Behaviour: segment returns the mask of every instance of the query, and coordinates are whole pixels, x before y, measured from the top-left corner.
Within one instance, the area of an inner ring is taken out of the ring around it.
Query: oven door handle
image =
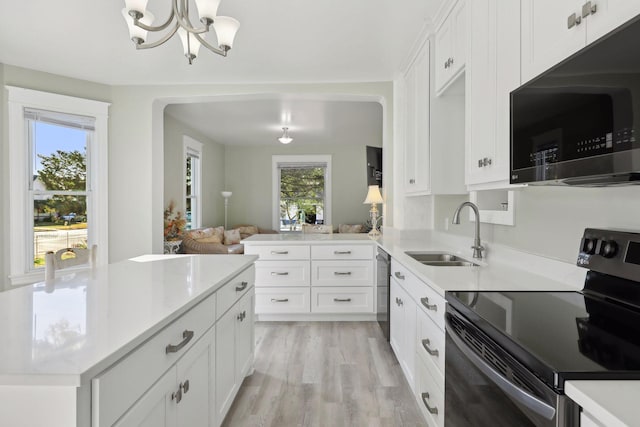
[[[453,342],[464,355],[482,372],[488,377],[504,392],[513,399],[531,410],[547,419],[552,420],[557,410],[552,406],[526,391],[515,385],[497,371],[481,358],[463,342],[461,338],[456,335],[449,319],[446,318],[448,333]]]

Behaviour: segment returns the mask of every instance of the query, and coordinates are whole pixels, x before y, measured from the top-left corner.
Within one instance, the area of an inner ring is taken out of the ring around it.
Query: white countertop
[[[60,385],[79,386],[120,358],[215,291],[220,286],[251,265],[257,257],[244,255],[151,255],[92,269],[79,270],[56,278],[51,285],[40,283],[0,293],[0,385]]]
[[[279,234],[255,234],[242,241],[243,244],[260,245],[283,244],[309,243],[318,244],[349,243],[366,243],[373,244],[374,241],[365,233],[344,233],[322,234],[315,234],[311,233],[307,234],[299,233],[281,233]]]
[[[611,381],[607,380],[587,381],[579,381],[574,380],[565,382],[565,393],[606,427],[631,426],[640,426],[640,409],[638,405],[640,398],[640,381]]]

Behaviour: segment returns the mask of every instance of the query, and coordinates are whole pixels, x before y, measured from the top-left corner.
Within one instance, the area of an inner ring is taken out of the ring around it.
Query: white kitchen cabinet
[[[400,284],[397,279],[392,277],[390,288],[390,343],[406,377],[408,382],[412,388],[415,386],[415,352],[416,348],[415,344],[416,340],[416,305],[414,301]]]
[[[444,388],[437,387],[437,381],[433,378],[424,361],[419,358],[416,362],[416,382],[415,391],[419,407],[424,417],[428,421],[428,425],[432,427],[444,427]],[[462,407],[457,410],[464,410]]]
[[[244,379],[251,367],[254,347],[253,340],[253,311],[254,299],[253,292],[248,292],[216,322],[216,370],[215,385],[216,401],[215,406],[217,425],[222,423]]]
[[[640,13],[640,2],[625,0],[594,0],[590,1],[580,0],[522,0],[522,81],[527,81],[561,61],[577,51]]]
[[[403,76],[404,115],[403,119],[404,149],[404,189],[406,195],[421,195],[430,193],[430,111],[429,62],[429,44],[426,40],[423,45],[419,48]]]
[[[449,14],[438,28],[435,35],[435,86],[436,94],[439,95],[459,76],[464,69],[466,60],[466,35],[468,23],[467,20],[466,2],[463,0],[459,0],[455,5]]]
[[[502,2],[495,0],[475,0],[468,5],[471,20],[470,49],[466,71],[466,95],[465,182],[470,190],[502,187],[509,186],[510,118],[510,92],[520,86],[520,30],[519,21],[513,18],[520,16],[520,3],[516,1]]]
[[[215,400],[213,379],[215,366],[215,329],[211,328],[170,370],[161,377],[115,425],[117,427],[161,426],[166,427],[185,425],[196,427],[205,427],[214,425],[213,418],[212,404]]]

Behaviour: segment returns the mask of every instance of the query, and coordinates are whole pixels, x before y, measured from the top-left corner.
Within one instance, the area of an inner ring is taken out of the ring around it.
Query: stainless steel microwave
[[[558,184],[591,186],[633,184],[640,184],[640,16],[598,40],[511,93],[511,166],[510,183],[515,184]]]

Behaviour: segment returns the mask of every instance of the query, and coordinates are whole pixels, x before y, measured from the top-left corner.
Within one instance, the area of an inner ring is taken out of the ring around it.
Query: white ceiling
[[[114,85],[129,84],[288,82],[322,82],[389,81],[408,52],[423,25],[434,15],[443,0],[222,0],[218,14],[236,17],[242,23],[234,44],[226,59],[203,49],[193,65],[189,66],[177,36],[158,48],[136,51],[130,39],[122,14],[123,0],[0,0],[0,62],[77,78]],[[168,16],[169,0],[150,0],[148,7],[155,15],[158,23]]]
[[[206,103],[171,105],[167,106],[165,112],[169,115],[197,130],[217,142],[227,145],[249,145],[256,146],[281,145],[276,139],[282,135],[282,126],[288,126],[293,140],[292,145],[335,144],[382,145],[382,106],[376,102],[347,101],[343,100],[297,99],[286,95],[268,98]]]

